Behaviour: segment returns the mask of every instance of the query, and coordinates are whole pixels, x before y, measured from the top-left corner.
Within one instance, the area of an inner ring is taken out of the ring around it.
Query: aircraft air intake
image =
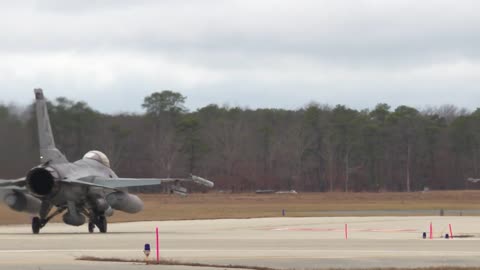
[[[58,183],[59,179],[58,174],[53,168],[40,166],[32,169],[27,175],[26,180],[26,185],[28,190],[32,193],[38,197],[44,197],[55,194],[58,190]]]

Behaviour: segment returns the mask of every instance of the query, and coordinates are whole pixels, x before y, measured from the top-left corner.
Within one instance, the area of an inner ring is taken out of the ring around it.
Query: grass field
[[[277,217],[282,215],[282,209],[286,210],[286,216],[318,216],[335,215],[335,213],[325,211],[386,210],[438,210],[442,209],[459,210],[480,210],[480,191],[431,191],[425,193],[421,192],[409,193],[310,193],[288,194],[229,194],[221,193],[191,194],[186,197],[164,194],[139,194],[145,203],[145,209],[139,214],[128,214],[116,211],[113,217],[109,218],[110,222],[149,220],[213,219],[218,218],[242,218],[265,217]],[[0,224],[13,224],[30,223],[31,215],[11,211],[5,204],[0,204]],[[399,215],[395,211],[391,215]],[[55,219],[60,222],[61,217]]]
[[[148,261],[148,264],[153,265],[168,265],[187,266],[206,267],[224,269],[228,268],[231,269],[241,269],[264,270],[280,270],[274,268],[266,267],[262,267],[239,265],[229,265],[207,264],[191,262],[185,262],[165,259],[158,262],[151,260]],[[442,267],[437,267],[415,268],[353,268],[348,270],[480,270],[480,267],[457,267],[446,266]],[[87,261],[106,262],[118,262],[129,263],[142,264],[147,263],[143,260],[135,260],[119,258],[104,258],[84,256],[76,259],[79,260]],[[333,268],[328,270],[342,270],[342,268]],[[309,270],[315,270],[314,268]]]

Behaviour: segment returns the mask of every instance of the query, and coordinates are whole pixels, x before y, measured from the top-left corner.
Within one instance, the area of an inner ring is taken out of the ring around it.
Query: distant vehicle
[[[289,190],[285,191],[278,191],[274,193],[276,194],[299,194],[294,190]]]
[[[265,190],[256,190],[255,193],[258,194],[271,194],[275,193],[275,190],[267,189]]]
[[[143,209],[143,202],[138,196],[128,193],[126,188],[170,183],[172,192],[184,194],[187,190],[180,186],[179,182],[192,182],[212,188],[215,183],[192,174],[190,178],[119,178],[110,167],[110,162],[106,155],[99,151],[94,150],[86,153],[82,159],[71,163],[66,158],[55,146],[45,99],[42,89],[35,89],[36,109],[41,164],[28,172],[26,177],[15,180],[0,180],[0,190],[5,191],[4,202],[15,211],[31,213],[37,215],[32,220],[32,232],[36,234],[54,217],[64,212],[63,217],[64,223],[74,226],[82,226],[88,218],[88,230],[91,234],[96,227],[103,233],[107,232],[107,217],[113,215],[113,209],[129,213],[137,213]],[[57,208],[50,213],[53,207]]]
[[[269,189],[265,189],[267,190],[256,190],[255,193],[258,194],[296,194],[298,193],[294,190],[281,191],[277,191]]]

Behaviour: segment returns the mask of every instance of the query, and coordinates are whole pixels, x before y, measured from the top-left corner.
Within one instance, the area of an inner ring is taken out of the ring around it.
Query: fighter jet
[[[197,176],[192,175],[188,178],[119,178],[110,167],[109,160],[105,154],[94,149],[85,154],[81,160],[70,163],[62,153],[56,148],[50,122],[45,98],[42,89],[34,89],[41,164],[31,169],[24,178],[12,180],[0,180],[0,190],[4,192],[4,202],[12,209],[16,211],[30,213],[35,215],[32,220],[32,233],[37,234],[54,217],[63,213],[63,223],[74,226],[82,226],[88,218],[88,232],[93,233],[96,226],[101,233],[107,233],[107,217],[111,216],[115,210],[131,213],[140,212],[143,208],[143,202],[138,196],[128,193],[127,188],[153,185],[168,184],[173,192],[182,194],[186,193],[186,189],[179,184],[183,182],[192,182],[212,188],[213,182]]]

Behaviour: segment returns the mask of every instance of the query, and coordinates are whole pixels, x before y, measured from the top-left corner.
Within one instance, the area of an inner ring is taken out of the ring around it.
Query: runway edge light
[[[144,251],[143,251],[146,257],[145,260],[147,265],[148,263],[148,258],[150,254],[151,251],[150,244],[146,243],[144,246]]]

